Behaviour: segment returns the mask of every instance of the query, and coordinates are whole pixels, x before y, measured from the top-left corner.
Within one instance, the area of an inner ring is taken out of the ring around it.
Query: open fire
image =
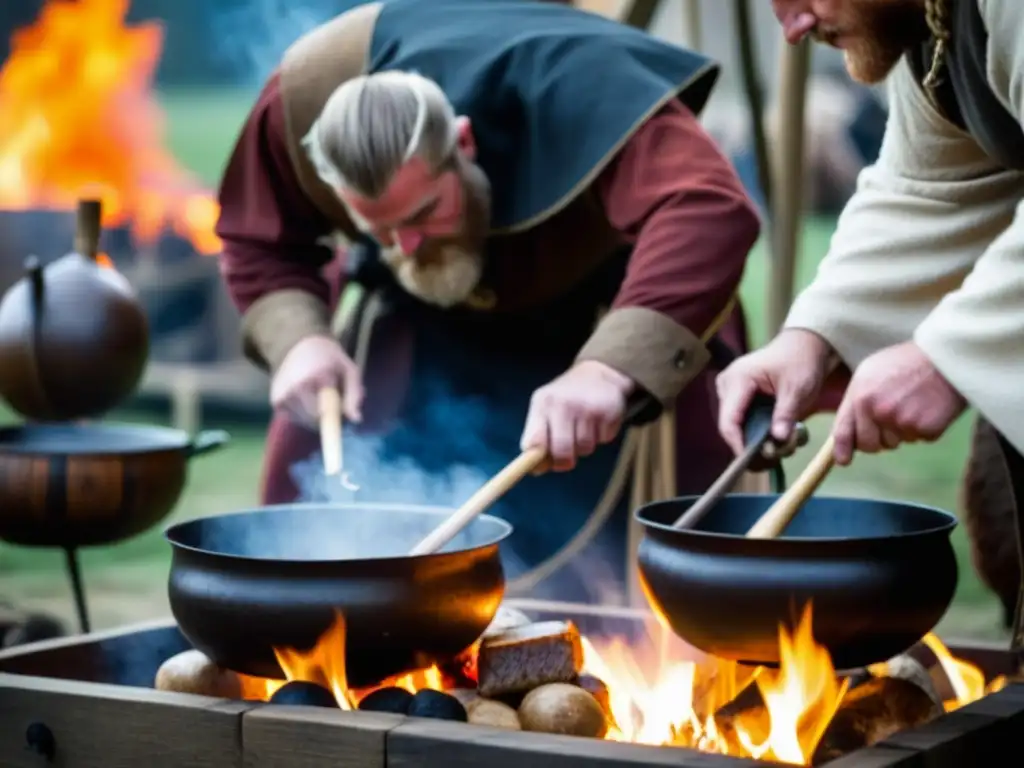
[[[815,642],[812,630],[812,612],[809,604],[792,632],[780,626],[781,663],[778,669],[754,668],[710,657],[695,660],[661,625],[650,626],[642,643],[618,639],[602,642],[581,638],[583,653],[582,674],[601,681],[608,695],[598,698],[608,720],[604,739],[642,744],[687,747],[711,753],[809,766],[822,738],[850,691],[850,678],[836,674],[827,650]],[[371,689],[356,690],[347,686],[344,666],[346,625],[340,614],[311,650],[275,649],[275,654],[287,680],[242,677],[243,698],[265,702],[290,681],[313,682],[332,691],[340,709],[355,710],[373,691],[397,687],[413,693],[427,689],[454,693],[478,682],[479,642],[466,656],[457,672],[433,667],[388,680]],[[987,684],[981,669],[953,657],[938,638],[929,633],[922,641],[936,656],[953,693],[942,704],[950,712],[1005,686],[1003,676]],[[884,662],[866,670],[879,679],[888,673]],[[759,700],[760,706],[735,706],[744,699]],[[740,711],[740,716],[723,714],[731,709]]]
[[[163,113],[152,93],[152,82],[164,40],[159,23],[145,23],[130,27],[124,23],[130,0],[48,0],[35,23],[12,34],[10,56],[0,70],[0,208],[11,210],[72,210],[80,197],[97,198],[103,202],[104,227],[128,225],[137,243],[149,246],[169,230],[190,241],[198,253],[216,254],[221,248],[213,229],[219,212],[216,200],[183,170],[163,144]]]

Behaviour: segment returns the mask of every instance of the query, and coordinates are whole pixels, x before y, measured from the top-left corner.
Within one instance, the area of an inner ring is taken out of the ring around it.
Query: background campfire
[[[189,240],[198,253],[217,254],[221,246],[213,231],[218,211],[216,201],[182,168],[164,146],[163,116],[152,94],[152,79],[162,51],[163,29],[157,24],[125,25],[129,0],[48,0],[35,23],[13,33],[10,55],[0,73],[0,208],[11,210],[51,209],[71,211],[82,195],[99,198],[103,205],[105,228],[127,224],[139,245],[152,244],[169,230]]]

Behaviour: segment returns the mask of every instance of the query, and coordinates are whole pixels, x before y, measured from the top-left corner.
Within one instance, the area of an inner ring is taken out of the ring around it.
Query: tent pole
[[[748,106],[748,118],[755,156],[758,178],[758,182],[763,198],[765,210],[770,213],[772,209],[772,182],[771,163],[765,129],[764,85],[759,73],[757,49],[753,31],[753,23],[749,0],[734,0],[733,14],[736,34],[740,57],[740,69],[741,79]]]
[[[779,69],[778,100],[779,128],[774,149],[771,231],[771,267],[767,308],[767,329],[770,339],[780,330],[794,297],[796,264],[800,242],[804,196],[804,152],[806,85],[810,67],[811,43],[806,39],[794,47],[782,42]]]
[[[683,37],[687,40],[687,47],[696,52],[702,51],[703,46],[702,25],[701,0],[684,0],[683,7],[684,18],[683,19],[684,33]]]

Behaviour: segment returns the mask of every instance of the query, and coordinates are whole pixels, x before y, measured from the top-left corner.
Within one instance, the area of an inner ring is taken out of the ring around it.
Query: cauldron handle
[[[28,359],[26,369],[31,381],[31,389],[36,392],[37,400],[47,413],[52,411],[42,383],[42,376],[38,361],[38,357],[41,341],[46,289],[43,264],[37,256],[31,255],[25,259],[24,264],[29,295],[28,302],[29,321],[28,332],[31,336],[31,343],[26,345]]]
[[[31,320],[31,325],[34,333],[39,327],[44,304],[45,292],[45,282],[43,266],[37,256],[31,255],[25,259],[24,267],[29,284]]]
[[[770,429],[773,398],[758,392],[748,409],[747,420],[744,426],[745,445],[749,447],[758,440],[764,446]],[[785,471],[779,458],[766,456],[758,451],[750,457],[745,465],[745,470],[755,472],[767,470],[771,472],[773,491],[780,494],[785,491],[787,484]],[[711,356],[711,364],[719,370],[723,370],[733,363],[739,356],[717,335],[711,337],[705,344]],[[807,440],[806,428],[801,424],[797,424],[797,430],[792,439],[793,444],[797,446],[805,444]]]
[[[190,458],[196,457],[216,450],[227,444],[230,440],[229,434],[223,430],[206,430],[199,433],[192,441],[187,448],[188,456]]]

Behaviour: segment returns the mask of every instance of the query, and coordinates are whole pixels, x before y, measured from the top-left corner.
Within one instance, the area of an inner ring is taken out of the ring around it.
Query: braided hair
[[[930,68],[925,77],[923,83],[924,87],[933,94],[941,79],[940,75],[943,67],[951,36],[951,28],[949,14],[948,0],[924,0],[926,22],[934,41],[934,48]]]

